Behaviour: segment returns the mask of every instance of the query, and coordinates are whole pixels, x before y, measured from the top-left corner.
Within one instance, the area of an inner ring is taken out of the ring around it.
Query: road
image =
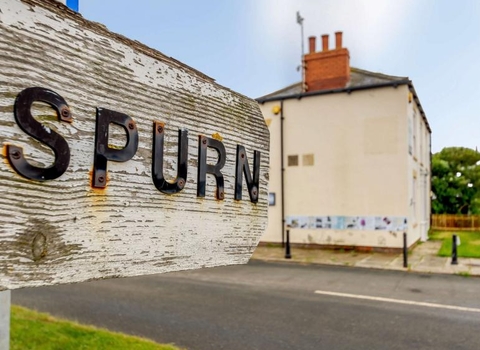
[[[245,266],[234,266],[150,276],[99,281],[69,285],[12,291],[12,302],[73,320],[131,334],[143,336],[164,343],[174,343],[189,350],[238,349],[246,350],[319,349],[478,349],[480,345],[480,279],[457,276],[415,274],[406,272],[323,266],[303,266],[291,264],[252,262]]]

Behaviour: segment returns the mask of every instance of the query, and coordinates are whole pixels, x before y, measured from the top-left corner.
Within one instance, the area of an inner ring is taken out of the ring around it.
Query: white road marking
[[[459,311],[463,311],[480,313],[480,309],[474,308],[456,306],[440,304],[424,302],[419,302],[407,300],[395,299],[354,294],[342,293],[326,291],[317,290],[313,293],[317,294],[333,296],[349,298],[376,301],[386,302],[393,303],[410,305],[421,306],[433,308],[446,309]]]

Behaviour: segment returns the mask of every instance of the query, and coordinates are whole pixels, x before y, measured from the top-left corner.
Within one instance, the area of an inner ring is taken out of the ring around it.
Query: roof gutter
[[[373,84],[354,87],[341,88],[337,89],[315,91],[296,94],[286,96],[268,97],[255,99],[259,103],[263,103],[273,101],[281,101],[289,99],[300,99],[306,97],[336,93],[344,93],[342,92],[350,93],[354,91],[364,90],[368,89],[388,87],[396,87],[402,85],[407,85],[411,86],[411,81],[408,79],[404,80],[400,80],[386,83],[378,84]]]

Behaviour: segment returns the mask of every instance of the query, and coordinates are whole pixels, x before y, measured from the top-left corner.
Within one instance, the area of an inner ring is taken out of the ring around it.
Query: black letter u
[[[166,180],[163,173],[164,147],[164,134],[165,124],[160,122],[153,122],[153,147],[152,178],[156,188],[160,191],[167,194],[174,194],[180,192],[184,187],[187,179],[188,157],[188,131],[184,129],[179,129],[178,134],[178,151],[177,174],[176,179],[171,182]]]

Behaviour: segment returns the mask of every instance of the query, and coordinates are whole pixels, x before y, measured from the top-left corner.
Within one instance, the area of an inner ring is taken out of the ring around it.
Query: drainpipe
[[[284,175],[285,171],[284,160],[284,113],[283,115],[284,102],[285,101],[281,100],[280,113],[281,125],[280,123],[281,131],[281,149],[280,147],[281,155],[281,200],[282,222],[282,247],[286,246],[285,245],[285,228],[286,224],[285,215],[285,201],[284,197],[285,191],[284,192],[285,186]]]

